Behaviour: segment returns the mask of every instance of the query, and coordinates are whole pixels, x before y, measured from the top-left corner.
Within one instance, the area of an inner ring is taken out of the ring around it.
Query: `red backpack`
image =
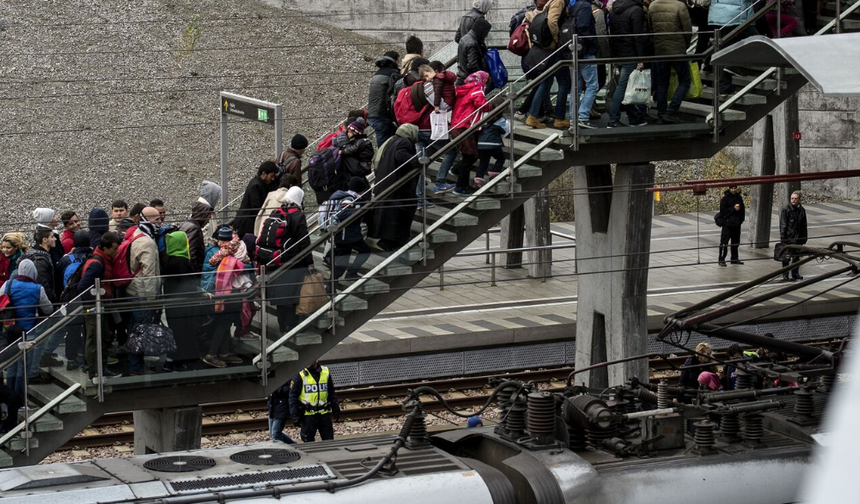
[[[267,265],[273,262],[275,266],[281,266],[281,256],[284,250],[288,247],[290,240],[289,215],[300,210],[296,207],[289,207],[285,210],[283,206],[274,210],[264,221],[259,235],[256,242],[256,258],[259,265]]]
[[[516,27],[511,36],[508,43],[507,48],[511,53],[521,56],[525,56],[530,51],[529,36],[528,29],[530,25],[528,21],[524,21]]]
[[[113,269],[113,276],[114,280],[113,285],[117,287],[123,287],[129,285],[134,277],[139,273],[140,268],[132,273],[130,265],[131,259],[130,254],[131,244],[139,238],[146,236],[142,233],[134,236],[122,242],[119,247],[114,260]]]
[[[411,94],[411,87],[406,87],[399,91],[394,106],[394,111],[397,122],[401,125],[406,124],[418,124],[427,107],[427,105],[418,111],[415,111]]]

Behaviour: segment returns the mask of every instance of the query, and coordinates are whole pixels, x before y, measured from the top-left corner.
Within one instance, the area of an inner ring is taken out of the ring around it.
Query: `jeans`
[[[280,441],[289,444],[295,444],[294,440],[283,432],[286,423],[286,419],[270,418],[268,419],[270,435],[273,441]]]
[[[612,98],[609,113],[610,122],[618,122],[620,119],[622,103],[626,90],[629,78],[632,72],[637,67],[634,63],[620,65],[620,73],[615,91]],[[630,122],[635,124],[644,120],[644,112],[636,105],[624,105],[624,109]]]
[[[335,248],[335,262],[333,276],[337,281],[346,272],[346,279],[358,276],[359,269],[369,257],[371,252],[370,248],[364,240],[347,243],[336,243]],[[350,264],[351,254],[353,250],[357,253],[355,260]]]
[[[579,74],[577,77],[577,85],[574,91],[579,92],[582,88],[584,80],[586,88],[581,99],[577,117],[579,121],[588,121],[590,118],[590,113],[594,105],[599,88],[598,81],[598,73],[597,66],[593,64],[581,64],[579,67]],[[582,58],[583,60],[596,59],[596,55],[587,55]],[[569,117],[575,117],[572,109]],[[573,100],[571,100],[571,109],[573,105]]]
[[[393,136],[396,130],[396,126],[391,120],[380,118],[368,118],[368,123],[373,129],[375,133],[377,145],[377,148],[381,147],[384,142],[392,136]]]
[[[566,67],[562,67],[555,73],[554,78],[558,85],[558,96],[554,113],[555,119],[560,120],[565,119],[567,108],[567,101],[570,93],[571,83],[570,72]],[[535,117],[539,117],[543,102],[549,94],[551,90],[553,79],[548,78],[541,82],[536,93],[529,110],[529,114]]]
[[[23,359],[18,359],[11,364],[6,370],[7,376],[7,386],[15,392],[19,398],[24,398],[24,386]],[[27,350],[26,359],[27,373],[29,378],[33,378],[39,375],[38,359],[39,355],[34,349]],[[28,338],[29,341],[34,338]],[[15,414],[17,417],[17,410]]]
[[[667,113],[674,114],[678,112],[682,101],[685,97],[691,85],[691,78],[689,62],[664,62],[662,63],[657,63],[653,69],[654,80],[655,84],[655,99],[657,106],[658,117],[662,117]],[[671,72],[674,68],[678,80],[678,84],[671,101],[667,106],[667,95],[670,83]]]

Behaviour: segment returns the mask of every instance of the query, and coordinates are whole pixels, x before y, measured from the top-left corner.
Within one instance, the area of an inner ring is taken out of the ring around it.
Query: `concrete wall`
[[[824,98],[810,86],[805,86],[798,96],[800,130],[802,137],[800,144],[801,148],[801,171],[808,172],[860,169],[860,127],[857,122],[860,118],[860,98]],[[825,196],[837,199],[860,199],[860,178],[802,182],[802,188],[806,191],[819,196]],[[752,142],[752,129],[736,140],[728,150],[733,155],[740,160],[742,170],[749,171],[751,164]]]

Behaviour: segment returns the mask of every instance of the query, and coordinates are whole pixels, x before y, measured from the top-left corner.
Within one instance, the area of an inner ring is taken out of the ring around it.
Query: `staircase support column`
[[[526,244],[529,247],[547,246],[552,244],[552,239],[550,225],[550,212],[548,187],[544,187],[535,196],[524,203]],[[531,278],[548,278],[552,276],[552,250],[546,249],[526,252],[527,269]]]
[[[138,410],[133,412],[134,426],[134,451],[136,455],[196,449],[200,449],[202,432],[202,407],[190,407]]]
[[[522,248],[524,244],[525,215],[523,206],[519,206],[500,222],[500,248],[507,249],[515,249]],[[511,253],[501,254],[499,258],[499,264],[507,269],[522,268],[523,256],[522,252],[509,252]]]
[[[793,134],[799,131],[799,118],[798,97],[795,93],[774,110],[774,137],[776,157],[777,174],[801,174],[800,151],[800,142],[793,138]],[[801,182],[787,182],[778,184],[777,193],[777,202],[780,207],[789,203],[791,193],[801,189]]]
[[[614,183],[609,165],[573,167],[574,187],[589,189],[574,192],[577,244],[576,264],[578,272],[575,367],[580,368],[601,362],[647,353],[647,293],[653,200],[645,188],[654,185],[655,165],[644,163],[617,165]],[[595,387],[618,385],[634,377],[646,380],[648,375],[648,361],[641,360],[598,369],[577,376],[575,382]]]
[[[750,186],[750,216],[749,239],[751,248],[769,248],[774,192],[774,183]],[[776,161],[774,143],[774,121],[772,116],[768,115],[755,124],[753,135],[752,158],[753,166],[753,175],[774,175],[776,170]]]

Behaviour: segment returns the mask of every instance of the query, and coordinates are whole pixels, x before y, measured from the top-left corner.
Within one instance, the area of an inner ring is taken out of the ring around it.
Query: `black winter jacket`
[[[270,190],[269,186],[258,176],[254,176],[247,186],[233,224],[233,228],[240,238],[244,237],[248,233],[253,234],[256,217],[265,200]]]
[[[475,22],[479,19],[485,19],[485,15],[477,9],[473,8],[461,18],[457,31],[456,30],[454,41],[459,43],[462,38],[472,30]]]
[[[376,60],[375,65],[380,68],[371,79],[369,90],[367,114],[368,118],[377,119],[393,119],[390,98],[393,92],[395,82],[400,74],[397,62],[387,57],[383,57]]]
[[[626,37],[617,35],[630,35],[648,33],[648,23],[642,0],[616,0],[613,4],[609,23],[610,39],[610,49],[612,57],[630,57],[647,56],[649,51],[649,42],[647,36],[632,36]]]
[[[584,55],[597,55],[599,51],[595,20],[592,14],[592,5],[588,2],[582,1],[578,1],[574,6],[572,14],[575,20],[576,34],[580,37],[588,37],[578,39],[583,48]]]
[[[726,190],[723,197],[720,202],[720,214],[725,218],[723,226],[738,227],[745,221],[745,206],[741,192],[734,194],[729,190]],[[740,210],[734,210],[735,203],[740,205]]]
[[[482,70],[487,72],[488,68],[485,57],[487,49],[484,43],[493,25],[482,18],[475,21],[472,30],[460,39],[458,47],[458,65],[456,86],[462,85],[469,74]]]
[[[34,246],[22,257],[32,260],[37,270],[37,277],[36,282],[44,287],[47,296],[51,303],[58,303],[58,295],[56,291],[56,280],[54,262],[49,252]]]
[[[338,135],[333,142],[333,147],[338,147],[341,151],[341,162],[348,172],[347,177],[353,176],[366,177],[372,172],[372,161],[374,154],[373,146],[370,140],[364,135],[354,135],[351,140],[345,132]]]
[[[800,204],[795,207],[789,203],[780,211],[780,239],[782,243],[802,245],[806,244],[808,236],[807,225],[807,219],[805,209]]]

